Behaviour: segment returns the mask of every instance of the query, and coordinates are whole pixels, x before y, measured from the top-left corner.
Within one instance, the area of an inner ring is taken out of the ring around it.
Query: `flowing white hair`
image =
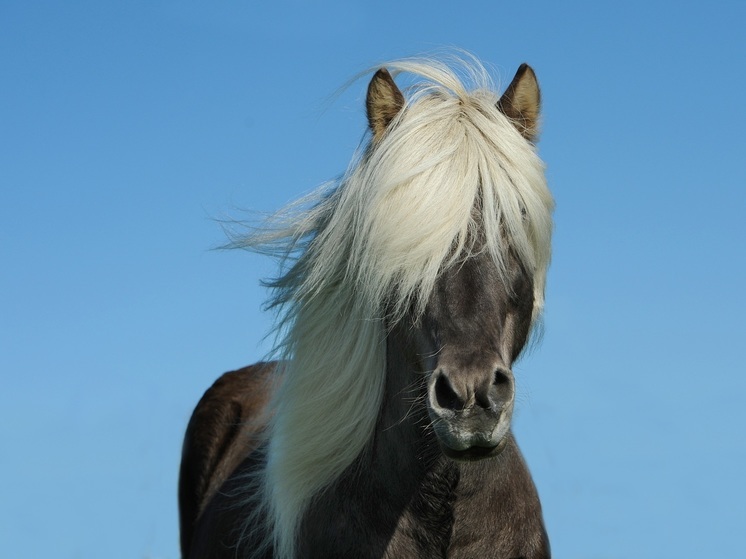
[[[407,59],[385,64],[395,74],[405,72],[425,80],[409,88],[407,101],[382,138],[370,143],[342,178],[275,215],[261,230],[238,241],[237,245],[281,256],[285,270],[280,277],[268,283],[274,289],[270,305],[279,308],[277,353],[283,365],[270,408],[267,461],[258,492],[276,558],[292,559],[300,523],[312,498],[331,484],[355,461],[371,438],[381,406],[385,375],[385,320],[398,320],[409,310],[422,311],[442,269],[478,251],[488,250],[502,274],[505,270],[509,247],[532,274],[534,285],[534,318],[540,313],[550,252],[553,200],[546,186],[543,165],[531,143],[524,139],[510,119],[496,107],[499,98],[484,67],[473,59],[452,64],[428,59]]]

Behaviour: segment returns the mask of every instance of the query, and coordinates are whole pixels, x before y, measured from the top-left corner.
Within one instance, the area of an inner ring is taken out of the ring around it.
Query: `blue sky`
[[[514,427],[541,494],[554,553],[558,559],[650,559],[735,556],[742,552],[746,459],[746,378],[741,351],[746,333],[745,168],[746,4],[734,2],[630,2],[275,2],[271,3],[144,1],[122,2],[3,2],[0,7],[0,471],[0,544],[6,557],[177,559],[176,481],[182,433],[196,400],[218,374],[261,358],[271,318],[259,310],[265,294],[257,282],[273,272],[273,262],[247,253],[212,251],[225,240],[215,218],[239,214],[238,209],[273,210],[343,171],[363,134],[365,79],[334,95],[353,75],[380,61],[455,46],[474,52],[507,81],[523,60],[535,67],[544,94],[544,129],[540,149],[557,202],[553,265],[550,271],[543,343],[517,366],[520,401]]]

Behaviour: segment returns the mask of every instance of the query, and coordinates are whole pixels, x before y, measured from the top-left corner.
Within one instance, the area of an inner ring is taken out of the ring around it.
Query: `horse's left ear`
[[[540,91],[537,78],[532,68],[525,63],[520,66],[511,82],[496,105],[500,111],[511,119],[521,133],[527,140],[534,142],[538,139],[539,129],[540,99]]]
[[[389,72],[385,68],[381,68],[374,75],[368,87],[366,105],[368,122],[373,135],[374,142],[379,141],[383,136],[388,126],[404,106],[405,101],[403,96]]]

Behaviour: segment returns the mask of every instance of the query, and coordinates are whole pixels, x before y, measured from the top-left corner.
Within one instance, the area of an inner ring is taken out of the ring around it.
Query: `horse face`
[[[420,320],[417,335],[421,365],[428,373],[426,403],[431,423],[443,452],[454,459],[471,460],[497,455],[507,444],[515,397],[515,383],[511,367],[526,343],[531,324],[533,308],[533,284],[530,276],[516,258],[509,254],[507,277],[501,277],[491,257],[485,251],[443,271]]]

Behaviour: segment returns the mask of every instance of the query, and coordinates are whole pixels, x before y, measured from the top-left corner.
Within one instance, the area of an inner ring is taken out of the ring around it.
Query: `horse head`
[[[468,240],[461,239],[459,245],[444,262],[425,301],[413,305],[408,318],[417,369],[423,373],[425,381],[421,387],[431,428],[444,455],[459,460],[477,460],[499,454],[507,445],[515,399],[515,382],[512,367],[526,344],[537,309],[537,288],[543,293],[543,276],[537,283],[535,271],[514,249],[511,229],[505,221],[512,218],[504,211],[490,231],[483,222],[483,208],[475,207]],[[508,118],[527,144],[537,139],[540,93],[533,69],[523,64],[494,108]],[[384,68],[375,74],[369,86],[367,100],[368,118],[373,137],[371,149],[375,149],[406,109],[405,98],[388,72]],[[531,219],[523,206],[517,208],[518,222]],[[483,201],[479,194],[474,205],[481,206]],[[486,238],[489,234],[500,236],[491,242]]]

